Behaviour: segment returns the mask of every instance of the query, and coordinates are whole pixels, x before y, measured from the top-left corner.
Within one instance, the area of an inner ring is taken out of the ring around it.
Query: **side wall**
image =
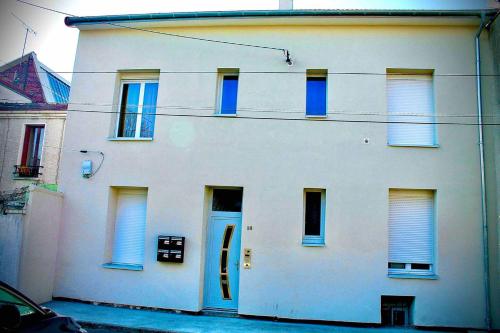
[[[19,262],[21,253],[23,222],[24,214],[0,214],[0,280],[14,287],[18,287]]]
[[[500,328],[500,170],[500,126],[492,126],[487,124],[500,123],[500,20],[498,17],[491,27],[489,34],[485,31],[481,41],[482,61],[482,74],[490,74],[482,77],[483,101],[483,118],[485,126],[484,131],[485,171],[488,229],[489,229],[489,237],[488,241],[489,247],[490,295],[492,326],[497,329]]]
[[[64,132],[66,116],[66,111],[0,111],[0,190],[7,190],[24,186],[34,183],[42,183],[53,184],[58,182],[58,176],[60,153]],[[13,174],[15,165],[19,164],[22,150],[22,141],[24,137],[24,129],[26,124],[45,124],[45,131],[41,164],[44,168],[40,170],[42,174],[38,179],[15,179]]]
[[[34,187],[30,191],[29,198],[24,219],[21,255],[19,265],[19,273],[18,288],[35,301],[39,303],[50,301],[53,294],[58,243],[61,211],[63,198],[61,193],[49,191],[41,188]]]

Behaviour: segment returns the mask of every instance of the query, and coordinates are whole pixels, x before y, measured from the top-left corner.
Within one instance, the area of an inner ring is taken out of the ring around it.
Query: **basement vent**
[[[414,297],[406,296],[381,296],[381,311],[382,325],[387,326],[412,326],[412,306],[414,301]]]

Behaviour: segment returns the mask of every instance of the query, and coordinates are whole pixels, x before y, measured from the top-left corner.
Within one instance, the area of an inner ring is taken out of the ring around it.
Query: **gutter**
[[[485,20],[485,13],[481,13],[481,22],[475,36],[476,71],[477,104],[478,133],[480,157],[481,187],[481,198],[482,220],[483,255],[483,265],[485,300],[485,323],[488,330],[492,330],[491,323],[491,314],[490,310],[491,302],[490,297],[489,274],[488,232],[486,204],[485,173],[484,150],[483,132],[482,111],[482,102],[480,50],[480,38],[482,31],[486,28],[493,22],[500,12],[497,12],[494,16],[488,19],[488,21]]]
[[[493,9],[485,10],[258,10],[236,11],[217,11],[195,12],[156,13],[144,14],[134,14],[91,16],[82,17],[74,16],[69,16],[65,18],[65,24],[70,27],[89,24],[124,23],[129,23],[145,21],[160,21],[202,19],[244,18],[254,18],[265,17],[269,18],[278,17],[381,17],[480,17],[485,14],[493,16],[497,12]]]

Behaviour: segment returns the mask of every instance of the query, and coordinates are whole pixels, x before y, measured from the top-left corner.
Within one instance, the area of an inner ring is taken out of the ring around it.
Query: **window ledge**
[[[402,273],[389,273],[388,276],[389,278],[406,279],[420,279],[435,280],[439,279],[439,276],[434,274],[422,275],[422,274]]]
[[[114,269],[130,270],[137,271],[142,271],[143,269],[143,265],[134,264],[130,264],[112,263],[106,263],[102,265],[103,268]]]
[[[320,238],[304,238],[302,241],[302,246],[309,247],[323,247],[325,246],[325,242],[324,239]]]
[[[237,113],[231,114],[226,114],[216,113],[215,116],[220,117],[237,117]]]
[[[109,141],[151,141],[154,139],[152,138],[144,138],[126,137],[111,137],[106,139]]]
[[[307,115],[306,113],[305,117],[309,119],[319,119],[319,120],[323,119],[327,119],[329,117],[326,115]]]
[[[438,148],[441,146],[438,144],[428,145],[410,144],[395,144],[387,143],[388,146],[393,147],[401,147],[418,148]]]
[[[302,245],[302,246],[307,247],[325,247],[325,243],[312,243],[304,242],[303,240]]]
[[[12,180],[27,180],[38,181],[42,179],[39,177],[21,177],[13,176]]]

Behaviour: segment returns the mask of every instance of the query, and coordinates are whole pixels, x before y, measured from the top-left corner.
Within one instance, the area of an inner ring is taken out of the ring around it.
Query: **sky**
[[[22,55],[26,28],[14,15],[30,26],[37,34],[29,33],[27,39],[25,53],[35,51],[40,61],[55,71],[72,71],[78,38],[78,29],[66,27],[64,23],[64,15],[50,12],[27,5],[14,0],[0,0],[0,65],[12,61]],[[278,9],[279,0],[25,0],[29,2],[79,16],[144,13],[231,10],[267,10]],[[294,9],[475,9],[486,8],[490,2],[496,0],[294,0]],[[71,73],[60,74],[70,82]]]

